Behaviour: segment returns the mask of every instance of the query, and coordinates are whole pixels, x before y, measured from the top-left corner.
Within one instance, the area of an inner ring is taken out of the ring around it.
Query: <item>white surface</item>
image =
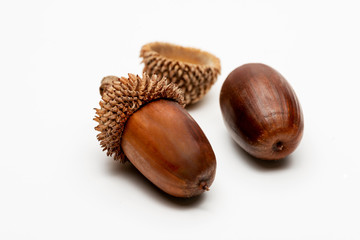
[[[358,1],[178,1],[116,1],[0,1],[0,16],[1,141],[0,162],[0,239],[278,239],[360,239],[360,186],[359,127],[360,35],[359,28],[360,18]],[[212,145],[217,157],[217,175],[211,190],[195,200],[182,201],[171,198],[154,187],[130,165],[123,166],[115,163],[102,152],[96,138],[94,110],[100,99],[98,89],[101,78],[107,75],[126,76],[127,72],[140,74],[143,67],[140,63],[139,52],[142,45],[152,41],[166,41],[209,51],[221,59],[222,72],[213,88],[201,102],[188,109],[202,128]],[[245,155],[231,140],[224,126],[218,102],[221,85],[228,74],[236,67],[249,62],[261,62],[272,66],[285,76],[295,90],[301,102],[305,118],[305,130],[301,145],[288,159],[278,166],[265,166]]]

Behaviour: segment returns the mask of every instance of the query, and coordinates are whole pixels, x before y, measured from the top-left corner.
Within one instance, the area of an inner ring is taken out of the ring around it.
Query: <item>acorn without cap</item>
[[[100,92],[102,96],[100,103],[100,109],[95,109],[98,116],[94,119],[100,124],[95,128],[100,132],[97,137],[106,153],[123,162],[129,161],[147,178],[158,187],[170,195],[177,197],[190,197],[198,195],[209,189],[215,177],[216,163],[214,152],[208,140],[198,125],[183,107],[184,101],[182,91],[173,84],[166,83],[165,78],[160,78],[155,75],[151,77],[145,74],[141,77],[130,74],[128,78],[123,77],[119,78],[114,76],[105,77],[102,81]]]
[[[247,152],[254,157],[266,160],[273,160],[282,159],[294,151],[300,142],[303,134],[304,124],[303,116],[300,104],[294,91],[290,85],[282,75],[272,68],[266,65],[252,63],[254,64],[246,64],[237,68],[228,75],[222,87],[220,95],[220,105],[224,120],[228,130],[235,141],[238,144]]]
[[[173,83],[183,90],[186,105],[192,104],[200,100],[210,89],[217,79],[217,77],[221,70],[220,60],[214,55],[196,48],[185,47],[173,44],[160,42],[153,42],[147,44],[142,47],[140,54],[145,65],[143,71],[149,74],[156,74],[162,77],[166,77],[168,81]]]

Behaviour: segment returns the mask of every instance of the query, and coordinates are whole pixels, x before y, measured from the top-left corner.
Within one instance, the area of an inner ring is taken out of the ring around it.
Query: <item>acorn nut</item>
[[[266,65],[257,63],[246,64],[237,68],[230,73],[223,84],[220,95],[220,104],[225,124],[232,137],[238,145],[251,155],[257,158],[268,160],[276,160],[284,158],[294,151],[300,142],[303,134],[304,124],[303,116],[300,104],[294,91],[290,85],[282,75],[272,68]]]
[[[109,76],[103,79],[100,89],[102,95],[101,108],[96,110],[98,115],[95,119],[99,124],[96,128],[99,132],[98,139],[105,150],[117,160],[124,162],[128,160],[147,178],[164,192],[176,197],[190,197],[198,195],[209,189],[215,177],[216,165],[215,155],[208,140],[198,125],[183,107],[184,101],[182,91],[171,83],[166,83],[165,78],[160,78],[155,75],[151,77],[145,74],[141,77],[129,74],[129,78]]]

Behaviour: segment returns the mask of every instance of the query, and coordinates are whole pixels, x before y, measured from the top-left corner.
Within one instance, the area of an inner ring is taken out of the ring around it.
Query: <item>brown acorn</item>
[[[102,100],[100,104],[101,108],[96,110],[98,115],[95,119],[99,124],[96,128],[100,133],[98,139],[105,150],[117,160],[124,162],[128,160],[147,178],[158,187],[170,195],[177,197],[190,197],[198,195],[209,189],[215,177],[216,163],[214,152],[208,140],[198,125],[183,107],[184,101],[182,91],[173,84],[167,84],[165,78],[161,79],[154,74],[151,78],[145,74],[141,77],[129,74],[129,78],[109,76],[103,79],[100,89]]]
[[[254,157],[267,160],[275,160],[284,158],[294,151],[300,142],[303,134],[304,124],[303,116],[300,104],[294,91],[290,85],[282,75],[271,67],[263,64],[254,63],[252,64],[246,64],[237,68],[230,73],[223,84],[220,95],[220,104],[225,124],[233,139],[247,152]]]

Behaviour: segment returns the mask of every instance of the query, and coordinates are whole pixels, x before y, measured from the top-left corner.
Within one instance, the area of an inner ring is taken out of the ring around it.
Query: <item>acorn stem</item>
[[[107,87],[111,86],[113,82],[113,80],[117,80],[119,78],[115,76],[107,76],[102,79],[101,84],[99,89],[101,97],[103,96],[103,94]]]
[[[208,184],[204,181],[203,180],[200,184],[200,189],[202,189],[206,191],[209,191],[210,190]]]
[[[273,149],[275,152],[279,152],[283,150],[284,149],[284,145],[283,142],[279,141],[277,142],[273,145]]]

